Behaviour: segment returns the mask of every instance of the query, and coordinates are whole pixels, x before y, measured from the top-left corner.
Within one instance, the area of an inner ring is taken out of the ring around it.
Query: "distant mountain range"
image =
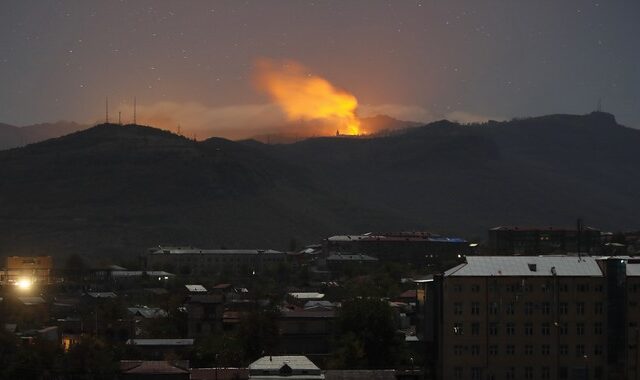
[[[312,243],[332,234],[388,230],[429,230],[472,238],[485,238],[487,228],[498,225],[573,225],[579,216],[590,225],[608,230],[637,229],[640,225],[640,155],[640,131],[618,125],[612,115],[598,112],[585,115],[555,115],[477,125],[464,125],[443,121],[369,138],[334,137],[314,138],[290,144],[267,145],[254,140],[236,142],[215,138],[199,142],[149,127],[105,124],[57,138],[0,153],[0,254],[30,253],[64,255],[74,252],[97,256],[136,255],[147,247],[162,244],[185,244],[207,247],[241,247],[286,249],[291,242]]]
[[[0,123],[0,150],[18,147],[52,138],[58,137],[81,130],[88,128],[90,126],[75,123],[75,122],[60,121],[53,123],[45,123],[26,126],[22,127],[18,127],[7,124]]]

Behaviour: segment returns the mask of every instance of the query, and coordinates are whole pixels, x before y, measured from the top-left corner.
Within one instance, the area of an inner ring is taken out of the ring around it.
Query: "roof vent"
[[[554,265],[552,268],[551,266],[551,273],[553,276],[557,275],[556,269]]]
[[[528,263],[529,270],[533,272],[536,272],[537,270],[537,264],[533,263]]]

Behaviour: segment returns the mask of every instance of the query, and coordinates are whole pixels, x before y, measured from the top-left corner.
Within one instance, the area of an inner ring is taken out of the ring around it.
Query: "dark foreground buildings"
[[[423,283],[418,297],[424,318],[420,326],[420,335],[430,347],[432,365],[438,379],[640,379],[640,354],[638,350],[640,311],[638,304],[640,288],[640,260],[626,257],[601,258],[569,256],[486,256],[482,257],[468,257],[465,262]]]

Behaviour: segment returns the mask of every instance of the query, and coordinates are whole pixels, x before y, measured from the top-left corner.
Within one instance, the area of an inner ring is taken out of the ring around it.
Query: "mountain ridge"
[[[75,252],[96,257],[137,254],[149,246],[165,244],[286,249],[291,245],[316,242],[328,235],[383,230],[426,230],[483,239],[487,228],[497,225],[571,225],[579,216],[595,227],[612,230],[639,228],[635,215],[640,214],[640,181],[635,174],[640,168],[640,160],[635,153],[640,140],[640,131],[618,125],[612,115],[598,113],[586,115],[553,115],[536,118],[468,125],[441,121],[387,135],[356,138],[337,136],[308,139],[291,144],[271,145],[249,140],[236,142],[220,138],[194,141],[170,132],[142,126],[100,125],[66,136],[0,152],[0,254],[50,253],[60,257]]]

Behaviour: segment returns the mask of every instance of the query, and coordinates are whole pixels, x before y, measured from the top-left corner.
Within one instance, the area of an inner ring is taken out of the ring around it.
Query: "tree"
[[[118,372],[118,368],[116,354],[113,348],[100,339],[88,336],[84,336],[78,344],[72,346],[65,357],[65,371],[69,374],[71,378],[88,378],[97,380],[106,379],[114,379]]]
[[[336,348],[333,353],[333,358],[340,357],[342,361],[334,361],[334,364],[342,368],[362,368],[364,364],[369,368],[385,368],[392,367],[400,361],[404,343],[401,335],[397,334],[394,313],[387,301],[374,298],[355,298],[344,302],[337,318],[337,328],[338,336]],[[364,354],[362,359],[360,355],[361,350]]]

